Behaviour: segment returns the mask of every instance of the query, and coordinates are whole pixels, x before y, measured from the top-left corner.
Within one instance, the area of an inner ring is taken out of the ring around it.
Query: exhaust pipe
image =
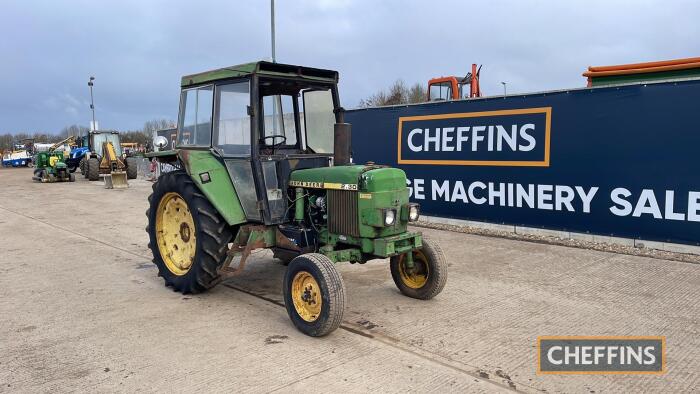
[[[337,166],[347,165],[351,164],[351,124],[347,123],[335,123],[334,128],[334,165]]]

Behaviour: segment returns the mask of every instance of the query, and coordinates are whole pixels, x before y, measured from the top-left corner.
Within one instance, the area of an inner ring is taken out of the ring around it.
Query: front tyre
[[[285,305],[289,316],[293,323],[302,333],[314,337],[318,337],[326,335],[338,328],[342,321],[345,305],[345,287],[341,276],[330,259],[322,254],[311,253],[296,257],[290,262],[285,275],[283,291]]]
[[[446,283],[447,277],[447,264],[443,253],[438,245],[434,245],[424,238],[422,244],[422,248],[413,251],[413,267],[409,267],[407,263],[406,254],[391,257],[390,264],[391,275],[398,289],[405,295],[412,298],[426,300],[431,299],[440,293],[443,289]]]
[[[146,213],[149,223],[147,229],[150,238],[149,247],[153,254],[153,262],[158,267],[159,275],[163,277],[166,285],[184,294],[202,292],[216,286],[220,277],[218,271],[225,260],[232,233],[228,225],[197,187],[185,171],[181,170],[163,174],[153,186],[153,192],[149,198],[149,208]]]

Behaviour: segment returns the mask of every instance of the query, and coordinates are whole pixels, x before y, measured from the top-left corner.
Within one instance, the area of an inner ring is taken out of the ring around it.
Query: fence
[[[647,240],[699,245],[700,239],[700,181],[698,177],[700,137],[700,79],[611,87],[590,88],[502,97],[350,110],[345,116],[353,129],[353,156],[356,163],[370,161],[400,167],[407,173],[412,200],[421,203],[423,214],[442,217]]]

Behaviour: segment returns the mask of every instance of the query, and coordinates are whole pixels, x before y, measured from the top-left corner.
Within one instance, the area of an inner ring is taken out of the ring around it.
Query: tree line
[[[30,139],[37,143],[52,143],[57,142],[70,136],[84,136],[89,132],[89,128],[82,125],[71,125],[63,128],[57,133],[48,133],[38,132],[32,133],[22,132],[14,134],[5,133],[0,135],[0,151],[12,150],[14,144],[19,143],[21,144]],[[120,142],[136,143],[144,146],[152,142],[154,131],[161,129],[175,127],[175,122],[168,119],[155,119],[145,122],[143,128],[139,130],[120,130]]]
[[[403,80],[399,79],[394,82],[390,87],[381,90],[364,99],[360,100],[359,106],[363,108],[378,106],[421,103],[427,101],[427,91],[425,86],[419,83],[416,83],[411,86],[407,86]]]
[[[409,86],[400,78],[387,88],[379,91],[360,101],[359,106],[363,108],[378,106],[409,104],[425,102],[427,95],[426,87],[422,84],[418,83]],[[85,135],[90,130],[86,126],[74,124],[63,128],[56,134],[38,132],[33,134],[24,132],[13,134],[0,134],[0,151],[11,150],[16,142],[20,144],[22,140],[31,139],[38,143],[47,143],[59,141],[72,135],[76,136]],[[131,142],[146,146],[152,141],[153,132],[160,129],[175,128],[175,121],[167,119],[155,119],[145,122],[141,130],[120,130],[120,141],[125,142]]]

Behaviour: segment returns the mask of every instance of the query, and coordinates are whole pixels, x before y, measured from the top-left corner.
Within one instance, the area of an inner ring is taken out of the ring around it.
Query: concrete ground
[[[361,265],[339,264],[348,292],[348,303],[342,328],[325,338],[308,338],[295,330],[281,305],[281,281],[285,269],[265,251],[256,253],[243,274],[202,295],[184,296],[165,288],[152,263],[147,243],[145,210],[151,183],[136,179],[128,190],[104,190],[100,182],[88,182],[80,177],[76,183],[42,184],[31,182],[31,169],[0,169],[0,392],[46,392],[50,391],[285,392],[490,392],[515,390],[525,392],[692,392],[700,388],[700,343],[699,326],[700,265],[581,249],[426,229],[423,233],[441,244],[451,268],[445,291],[432,301],[418,301],[401,296],[394,286],[385,260]],[[668,372],[663,375],[536,375],[536,337],[542,335],[666,335]]]

